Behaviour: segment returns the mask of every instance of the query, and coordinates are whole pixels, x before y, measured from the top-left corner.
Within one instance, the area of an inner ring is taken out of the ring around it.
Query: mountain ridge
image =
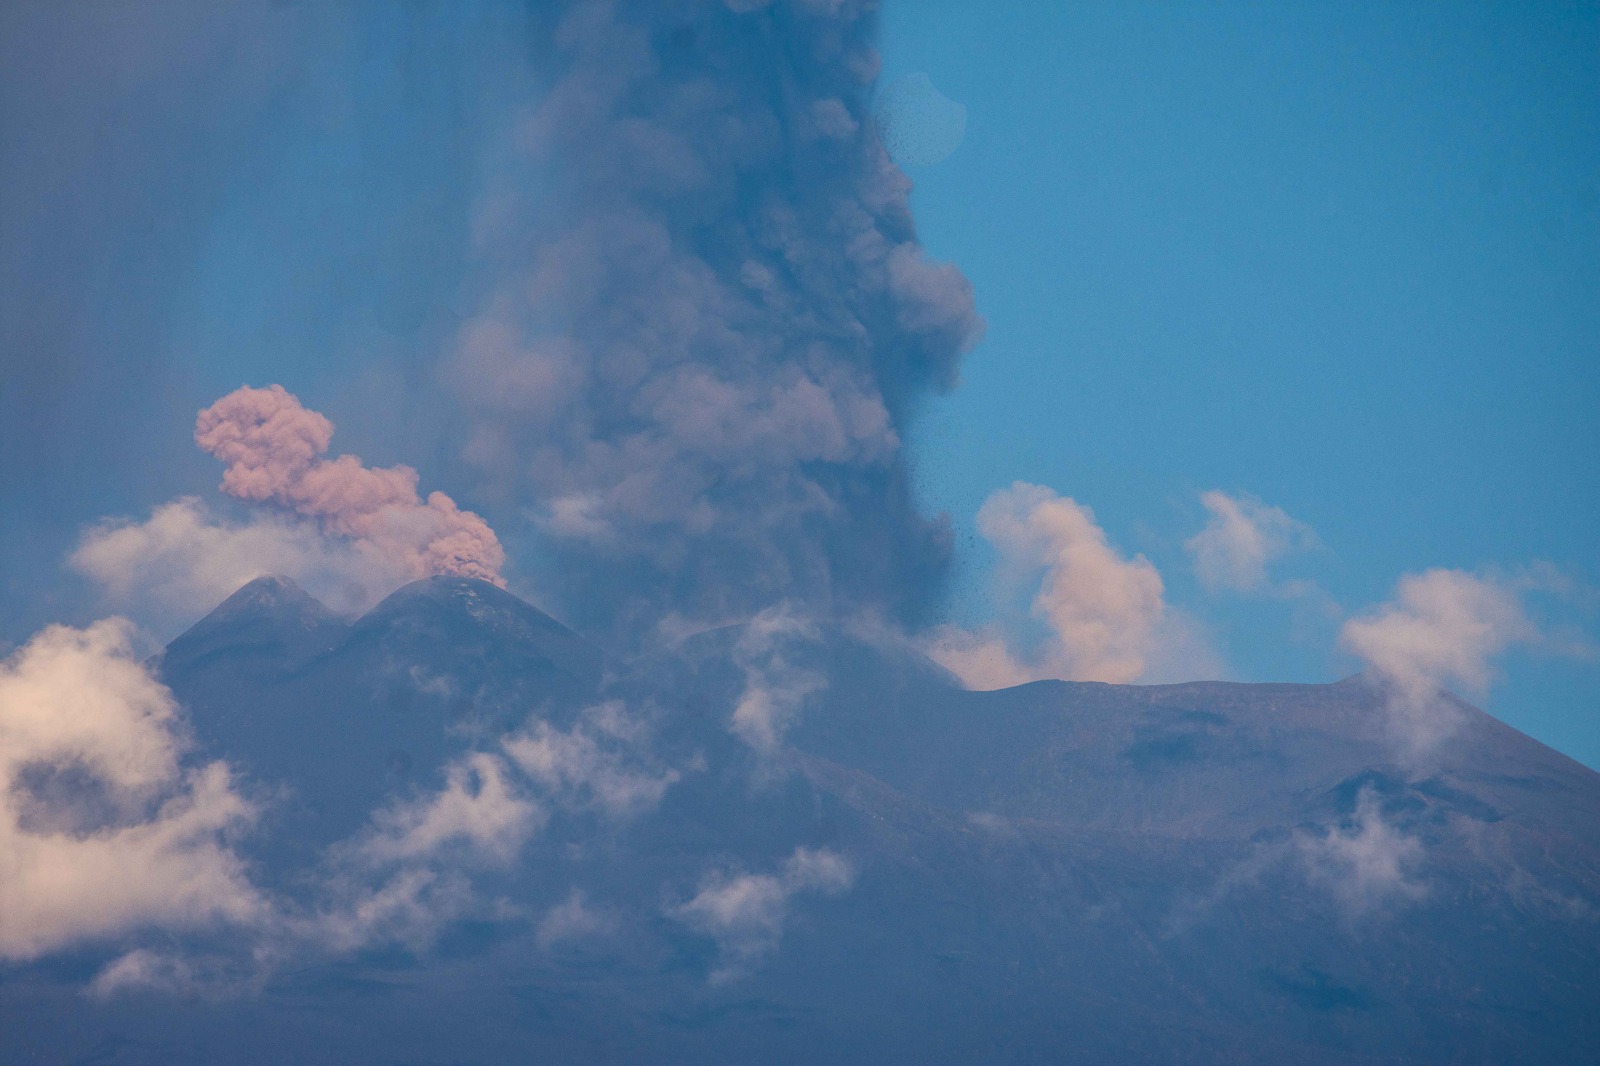
[[[483,911],[445,926],[434,943],[301,964],[227,1004],[157,997],[87,1006],[72,984],[40,975],[0,983],[0,1016],[28,1016],[39,1062],[85,1061],[109,1040],[163,1042],[165,1063],[492,1061],[531,1056],[557,1061],[933,1063],[1008,1062],[1328,1063],[1590,1062],[1600,1047],[1600,776],[1463,703],[1459,732],[1421,763],[1389,741],[1382,690],[1357,677],[1325,685],[1206,682],[1140,687],[1051,681],[972,693],[906,645],[870,630],[773,622],[718,630],[622,663],[505,591],[476,583],[437,579],[400,590],[308,658],[262,637],[321,617],[284,588],[259,586],[199,633],[238,633],[244,654],[167,655],[162,674],[188,712],[203,758],[229,758],[245,780],[279,790],[257,839],[239,845],[266,890],[285,893],[385,824],[373,814],[447,795],[451,769],[487,758],[540,817],[513,860],[428,866],[470,880]],[[771,716],[773,744],[735,727],[753,692]],[[803,856],[826,856],[840,881],[808,881]]]

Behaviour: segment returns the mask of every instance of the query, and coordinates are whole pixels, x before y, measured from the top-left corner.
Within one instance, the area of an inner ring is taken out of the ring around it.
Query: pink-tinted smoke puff
[[[477,578],[503,585],[500,572],[506,556],[494,532],[478,514],[460,509],[448,495],[433,491],[425,502],[418,496],[418,473],[410,467],[370,468],[350,454],[330,460],[322,458],[330,444],[334,426],[325,416],[304,407],[295,396],[276,383],[264,389],[241,387],[199,413],[194,439],[201,448],[227,464],[221,490],[242,499],[272,502],[317,519],[328,532],[353,538],[417,578],[439,574]]]

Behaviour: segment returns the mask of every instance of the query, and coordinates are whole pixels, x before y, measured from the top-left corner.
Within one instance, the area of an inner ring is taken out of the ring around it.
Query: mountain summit
[[[288,578],[265,576],[249,582],[169,645],[163,658],[169,663],[193,666],[213,656],[256,658],[277,667],[331,647],[345,628],[339,617]]]

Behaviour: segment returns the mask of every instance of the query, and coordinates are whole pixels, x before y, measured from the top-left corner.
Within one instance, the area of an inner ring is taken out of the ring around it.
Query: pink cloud
[[[478,514],[461,509],[449,496],[435,491],[424,500],[418,495],[418,473],[410,467],[371,468],[349,454],[325,460],[334,428],[326,417],[303,406],[295,396],[277,384],[263,389],[241,387],[199,413],[194,438],[201,448],[227,464],[220,489],[242,499],[273,503],[317,520],[326,532],[355,539],[412,578],[441,574],[478,578],[500,584],[505,553],[493,531]]]

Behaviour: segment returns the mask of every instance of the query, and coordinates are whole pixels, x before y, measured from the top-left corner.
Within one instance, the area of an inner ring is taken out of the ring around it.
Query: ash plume
[[[505,499],[529,503],[549,563],[542,580],[577,625],[645,636],[661,623],[747,617],[781,599],[821,612],[863,609],[914,622],[932,602],[950,551],[947,524],[918,515],[910,490],[903,439],[920,397],[955,384],[960,360],[982,331],[969,283],[954,267],[929,261],[918,243],[907,203],[909,183],[878,144],[867,100],[877,73],[875,4],[853,0],[611,2],[582,0],[533,15],[535,65],[551,79],[508,138],[508,161],[480,199],[475,238],[487,283],[441,368],[470,425],[464,453]]]
[[[327,532],[368,544],[412,578],[441,574],[476,578],[502,584],[499,571],[506,557],[494,532],[476,513],[461,510],[452,498],[440,492],[430,493],[425,502],[417,493],[418,473],[410,467],[371,468],[349,454],[330,460],[321,458],[330,445],[334,425],[277,384],[264,389],[241,387],[199,413],[194,440],[204,450],[227,464],[220,489],[241,499],[274,503],[320,521]]]
[[[68,561],[73,569],[94,581],[121,607],[137,606],[141,615],[183,626],[255,577],[274,574],[294,579],[344,613],[362,611],[405,582],[433,575],[472,577],[504,585],[500,572],[506,557],[497,535],[482,518],[439,491],[420,498],[417,471],[407,466],[373,469],[349,454],[326,460],[334,426],[279,385],[239,388],[198,413],[195,443],[226,464],[220,490],[257,506],[240,520],[216,513],[200,497],[182,497],[157,506],[145,520],[109,518],[86,530]]]

